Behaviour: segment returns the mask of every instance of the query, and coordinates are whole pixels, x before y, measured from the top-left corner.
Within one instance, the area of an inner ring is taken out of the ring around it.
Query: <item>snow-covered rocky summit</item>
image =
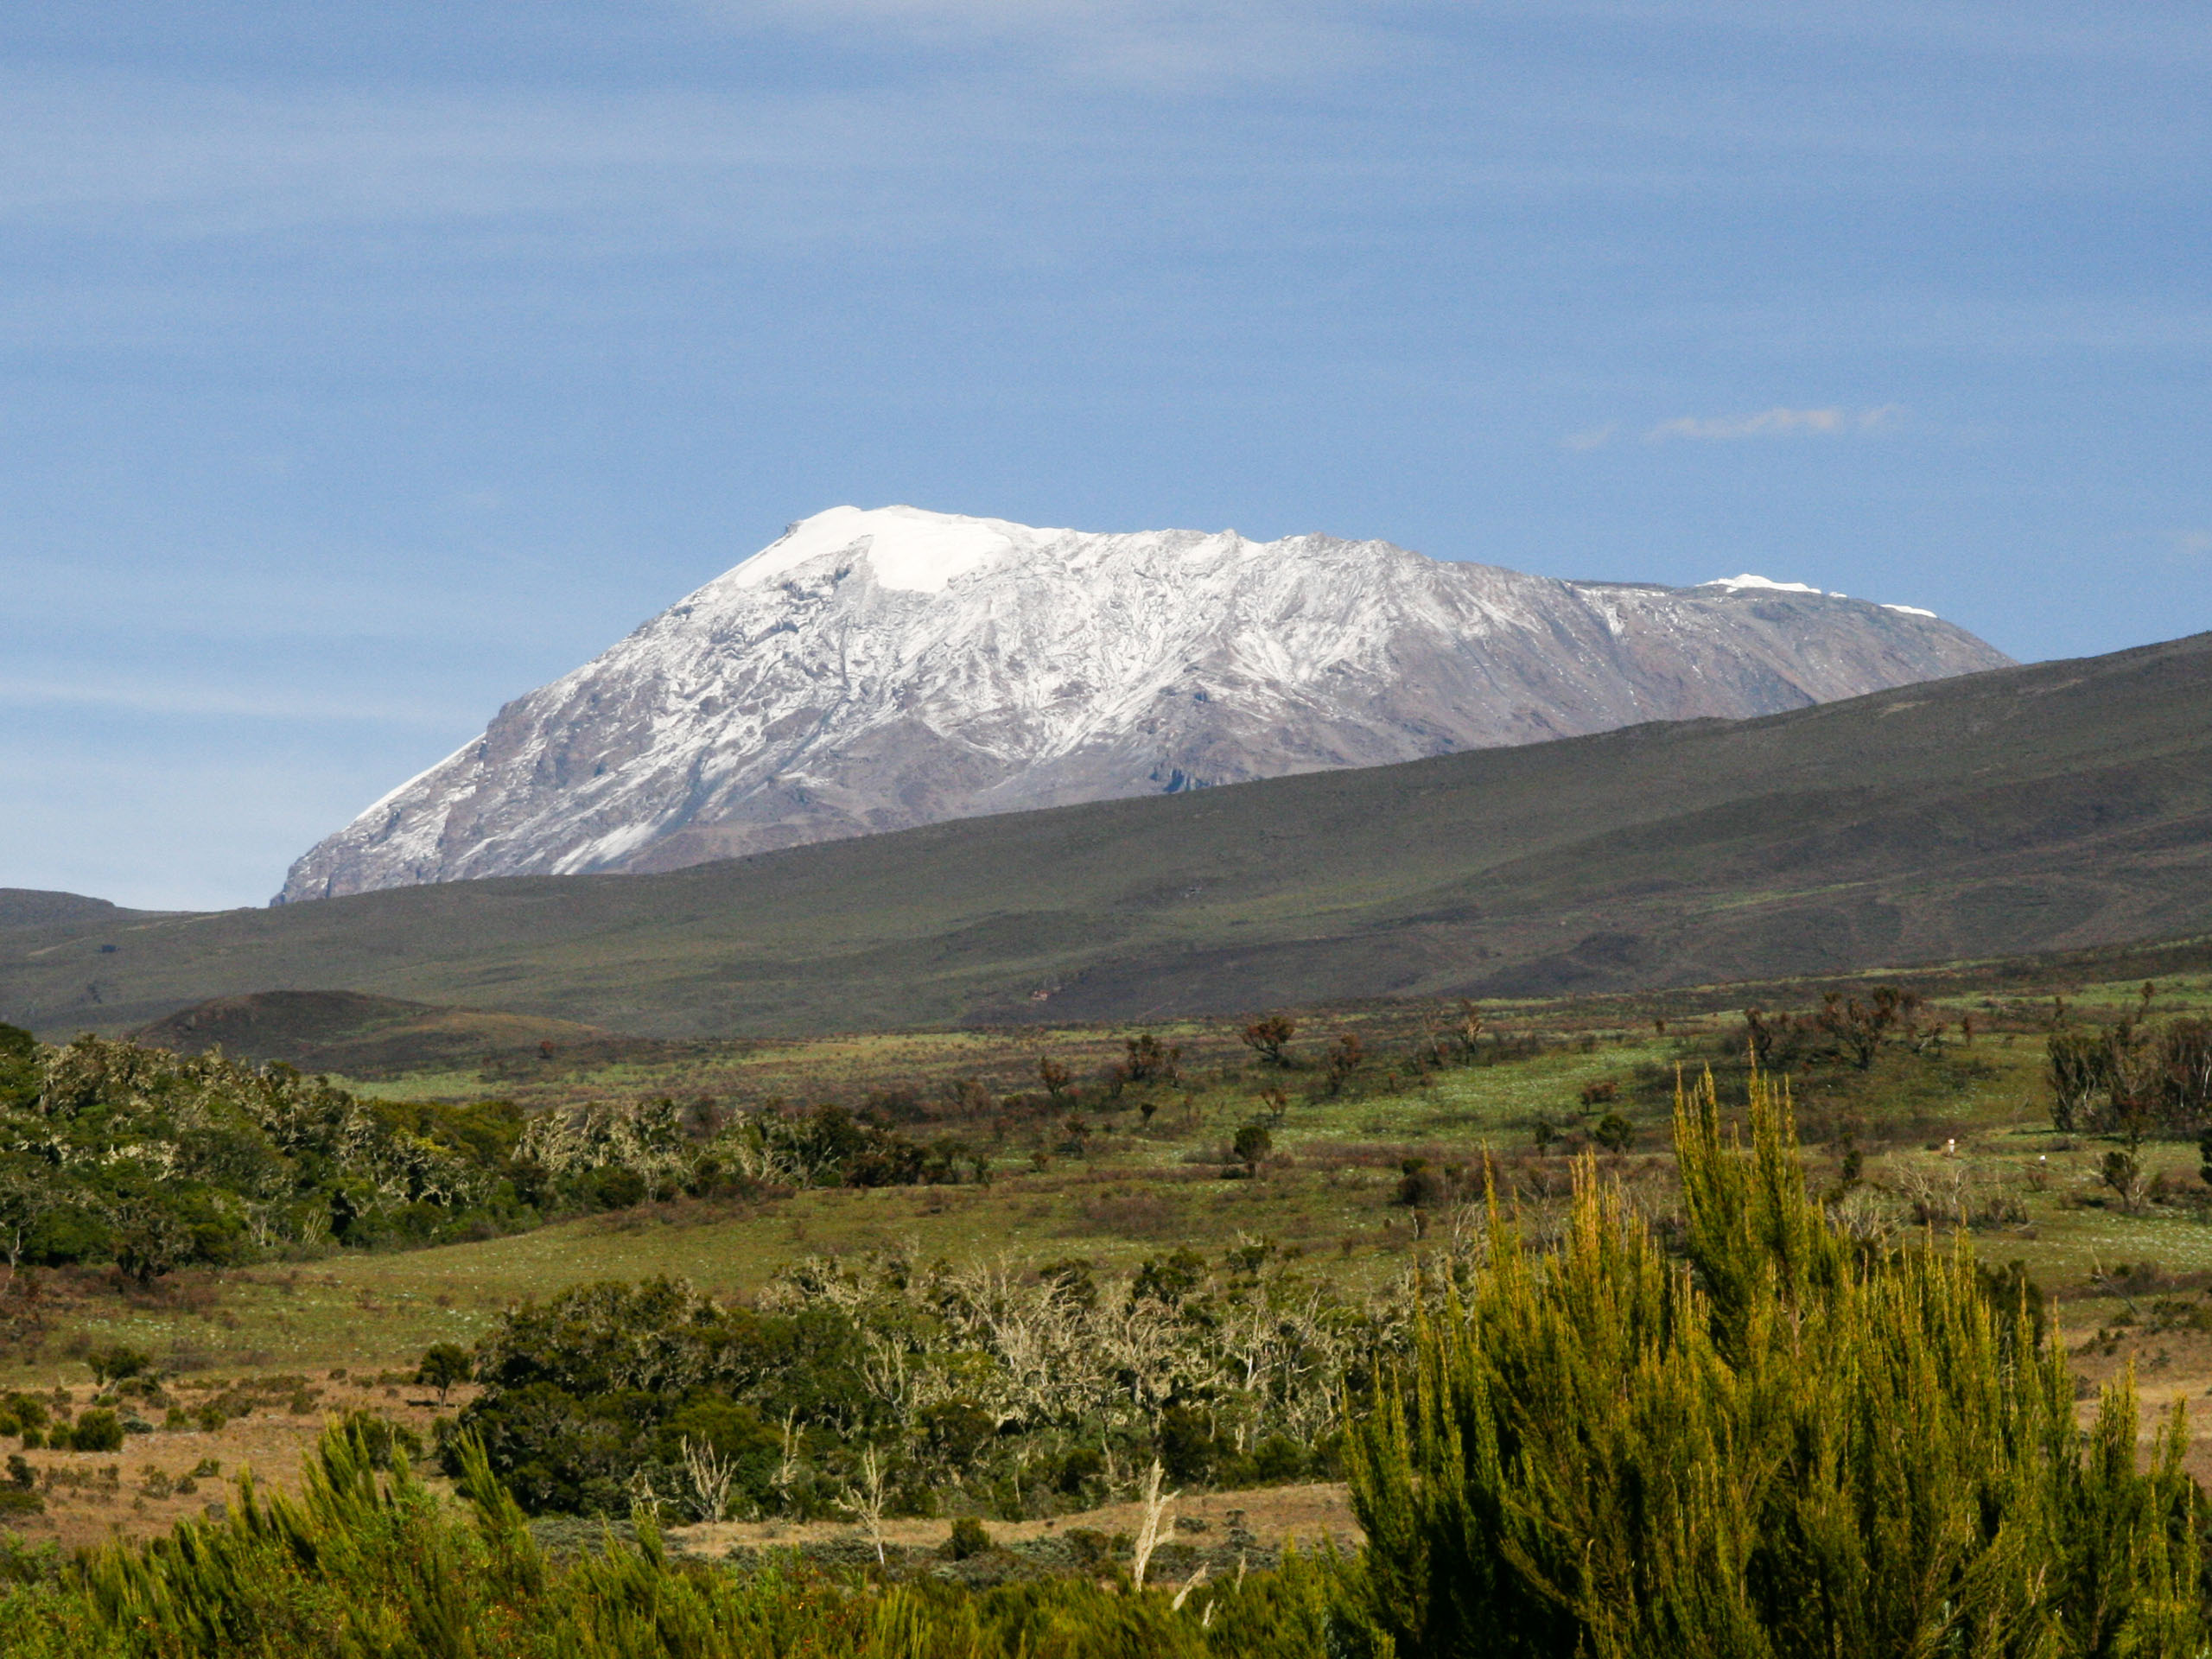
[[[1524,743],[1654,720],[1755,715],[2004,664],[2008,659],[1962,630],[1929,616],[1747,576],[1692,588],[1558,581],[1318,535],[1255,543],[1233,532],[1078,533],[898,507],[821,512],[639,628],[594,661],[503,708],[483,736],[383,798],[293,865],[281,898],[288,902],[403,885],[523,874],[661,870],[750,852],[969,816],[1396,761],[1476,747]]]

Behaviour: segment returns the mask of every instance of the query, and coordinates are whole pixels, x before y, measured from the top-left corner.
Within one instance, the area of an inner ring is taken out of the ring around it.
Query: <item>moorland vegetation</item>
[[[995,1070],[842,1076],[795,1103],[775,1053],[736,1056],[774,1084],[746,1095],[697,1068],[623,1071],[620,1090],[546,1069],[423,1099],[90,1039],[54,1047],[10,1039],[10,1153],[67,1198],[86,1236],[73,1258],[29,1231],[6,1306],[102,1267],[143,1332],[197,1298],[271,1294],[291,1320],[302,1270],[391,1274],[518,1247],[560,1275],[471,1329],[425,1295],[409,1328],[455,1332],[349,1396],[374,1409],[416,1376],[427,1480],[403,1431],[357,1419],[316,1449],[296,1498],[205,1477],[221,1512],[81,1557],[16,1546],[0,1653],[525,1654],[2194,1653],[2202,1642],[2201,1507],[2178,1411],[2139,1440],[2127,1350],[2158,1376],[2212,1319],[2199,1278],[2064,1242],[2154,1236],[2184,1252],[2212,1208],[2197,1163],[2207,987],[2186,981],[2075,1001],[1943,994],[1926,981],[1764,991],[1731,1017],[1442,1006],[1274,1014],[1211,1030],[1119,1032],[1012,1046]],[[0,1510],[125,1522],[106,1458],[146,1465],[141,1495],[173,1491],[226,1419],[312,1421],[319,1389],[300,1375],[210,1382],[168,1373],[188,1360],[102,1339],[90,1401],[26,1385],[0,1398],[0,1431],[22,1435]],[[1287,1552],[1239,1532],[1205,1549],[1172,1529],[1170,1494],[1346,1479],[1363,1548]],[[658,1272],[609,1281],[605,1263],[771,1234],[758,1279],[709,1291]],[[219,1248],[140,1276],[120,1221],[151,1198]],[[715,1530],[750,1541],[721,1563],[683,1553]],[[2078,1274],[2053,1290],[1982,1249]],[[883,1233],[940,1212],[932,1243]],[[1116,1501],[1147,1523],[1089,1522]],[[54,1348],[26,1325],[17,1357]]]
[[[973,1588],[938,1569],[962,1552],[957,1527],[940,1559],[893,1558],[836,1571],[779,1556],[721,1567],[673,1558],[662,1543],[652,1494],[635,1492],[635,1541],[550,1560],[475,1432],[448,1435],[456,1501],[442,1502],[359,1421],[326,1434],[299,1500],[261,1501],[248,1483],[227,1511],[142,1544],[112,1543],[73,1563],[17,1552],[0,1617],[0,1653],[27,1656],[410,1655],[714,1656],[1255,1655],[1803,1656],[1842,1654],[2187,1655],[2205,1641],[2201,1497],[2182,1467],[2188,1431],[2178,1407],[2142,1455],[2132,1383],[2117,1382],[2083,1425],[2073,1379],[2023,1286],[1978,1270],[1968,1240],[1870,1236],[1807,1179],[1781,1084],[1751,1076],[1745,1141],[1725,1128],[1717,1089],[1700,1081],[1677,1094],[1674,1126],[1681,1208],[1659,1226],[1585,1153],[1557,1232],[1533,1231],[1491,1186],[1478,1229],[1418,1277],[1403,1357],[1381,1366],[1345,1449],[1366,1545],[1354,1555],[1292,1553],[1222,1581],[1147,1582],[1164,1498],[1157,1462],[1147,1470],[1145,1532],[1095,1552],[1077,1571]],[[667,1285],[637,1291],[628,1350],[643,1356],[759,1339]],[[494,1346],[478,1360],[496,1375],[515,1353]]]

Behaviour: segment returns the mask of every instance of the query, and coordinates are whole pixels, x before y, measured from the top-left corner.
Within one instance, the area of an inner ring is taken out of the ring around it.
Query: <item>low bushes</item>
[[[781,1561],[741,1572],[671,1560],[649,1523],[633,1548],[613,1543],[568,1565],[541,1554],[521,1514],[472,1447],[460,1449],[461,1513],[435,1501],[400,1461],[384,1467],[357,1427],[333,1429],[309,1460],[302,1497],[264,1502],[245,1481],[223,1519],[190,1522],[145,1546],[110,1545],[76,1573],[49,1559],[10,1557],[19,1585],[0,1599],[0,1654],[10,1659],[335,1659],[467,1655],[489,1659],[1033,1659],[1139,1655],[1184,1659],[1241,1655],[1356,1659],[1376,1650],[1336,1605],[1342,1567],[1332,1559],[1287,1560],[1282,1569],[1200,1586],[1183,1599],[1083,1579],[1014,1583],[981,1592],[931,1580],[899,1586]]]
[[[898,1255],[797,1264],[752,1308],[722,1306],[675,1281],[590,1285],[512,1312],[474,1359],[481,1391],[458,1418],[458,1431],[480,1437],[495,1472],[527,1510],[621,1515],[642,1501],[687,1519],[851,1512],[871,1457],[891,1514],[976,1510],[1012,1518],[1086,1506],[1158,1456],[1179,1482],[1228,1484],[1325,1477],[1336,1472],[1347,1386],[1362,1389],[1392,1330],[1374,1311],[1337,1304],[1295,1275],[1271,1244],[1245,1240],[1217,1266],[1188,1249],[1153,1256],[1125,1281],[1102,1281],[1082,1259],[1047,1262],[1032,1274],[918,1264]]]

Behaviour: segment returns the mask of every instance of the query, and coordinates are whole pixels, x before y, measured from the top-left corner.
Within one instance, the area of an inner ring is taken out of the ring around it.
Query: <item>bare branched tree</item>
[[[709,1441],[696,1442],[685,1436],[680,1442],[686,1473],[692,1490],[693,1505],[701,1521],[714,1522],[722,1519],[736,1471],[735,1461],[720,1457]]]
[[[846,1504],[854,1512],[876,1551],[880,1565],[886,1561],[882,1523],[885,1503],[885,1474],[880,1457],[873,1445],[863,1448],[861,1462],[859,1483],[847,1490]]]
[[[1132,1567],[1132,1584],[1136,1590],[1143,1590],[1147,1571],[1153,1554],[1162,1539],[1163,1524],[1177,1493],[1162,1494],[1160,1490],[1164,1471],[1161,1463],[1156,1458],[1147,1470],[1143,1500],[1143,1518],[1134,1544]]]
[[[1207,1564],[1201,1561],[1195,1571],[1175,1594],[1171,1604],[1171,1611],[1179,1611],[1192,1592],[1206,1581],[1209,1575]]]
[[[785,1508],[790,1506],[791,1490],[797,1480],[800,1466],[798,1453],[801,1443],[798,1426],[798,1410],[793,1407],[787,1413],[781,1428],[779,1463],[771,1482]]]

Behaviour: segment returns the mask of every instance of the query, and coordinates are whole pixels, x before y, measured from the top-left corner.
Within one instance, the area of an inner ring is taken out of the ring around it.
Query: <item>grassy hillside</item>
[[[2098,658],[2001,671],[1751,721],[1655,725],[1568,741],[1152,798],[956,823],[644,877],[543,878],[407,889],[277,909],[169,917],[75,907],[20,894],[0,906],[0,1016],[47,1033],[130,1027],[206,998],[273,988],[334,988],[556,1017],[639,1033],[731,1035],[921,1025],[1147,1018],[1364,996],[1552,994],[1834,973],[1870,966],[2067,948],[2212,928],[2212,635]]]

